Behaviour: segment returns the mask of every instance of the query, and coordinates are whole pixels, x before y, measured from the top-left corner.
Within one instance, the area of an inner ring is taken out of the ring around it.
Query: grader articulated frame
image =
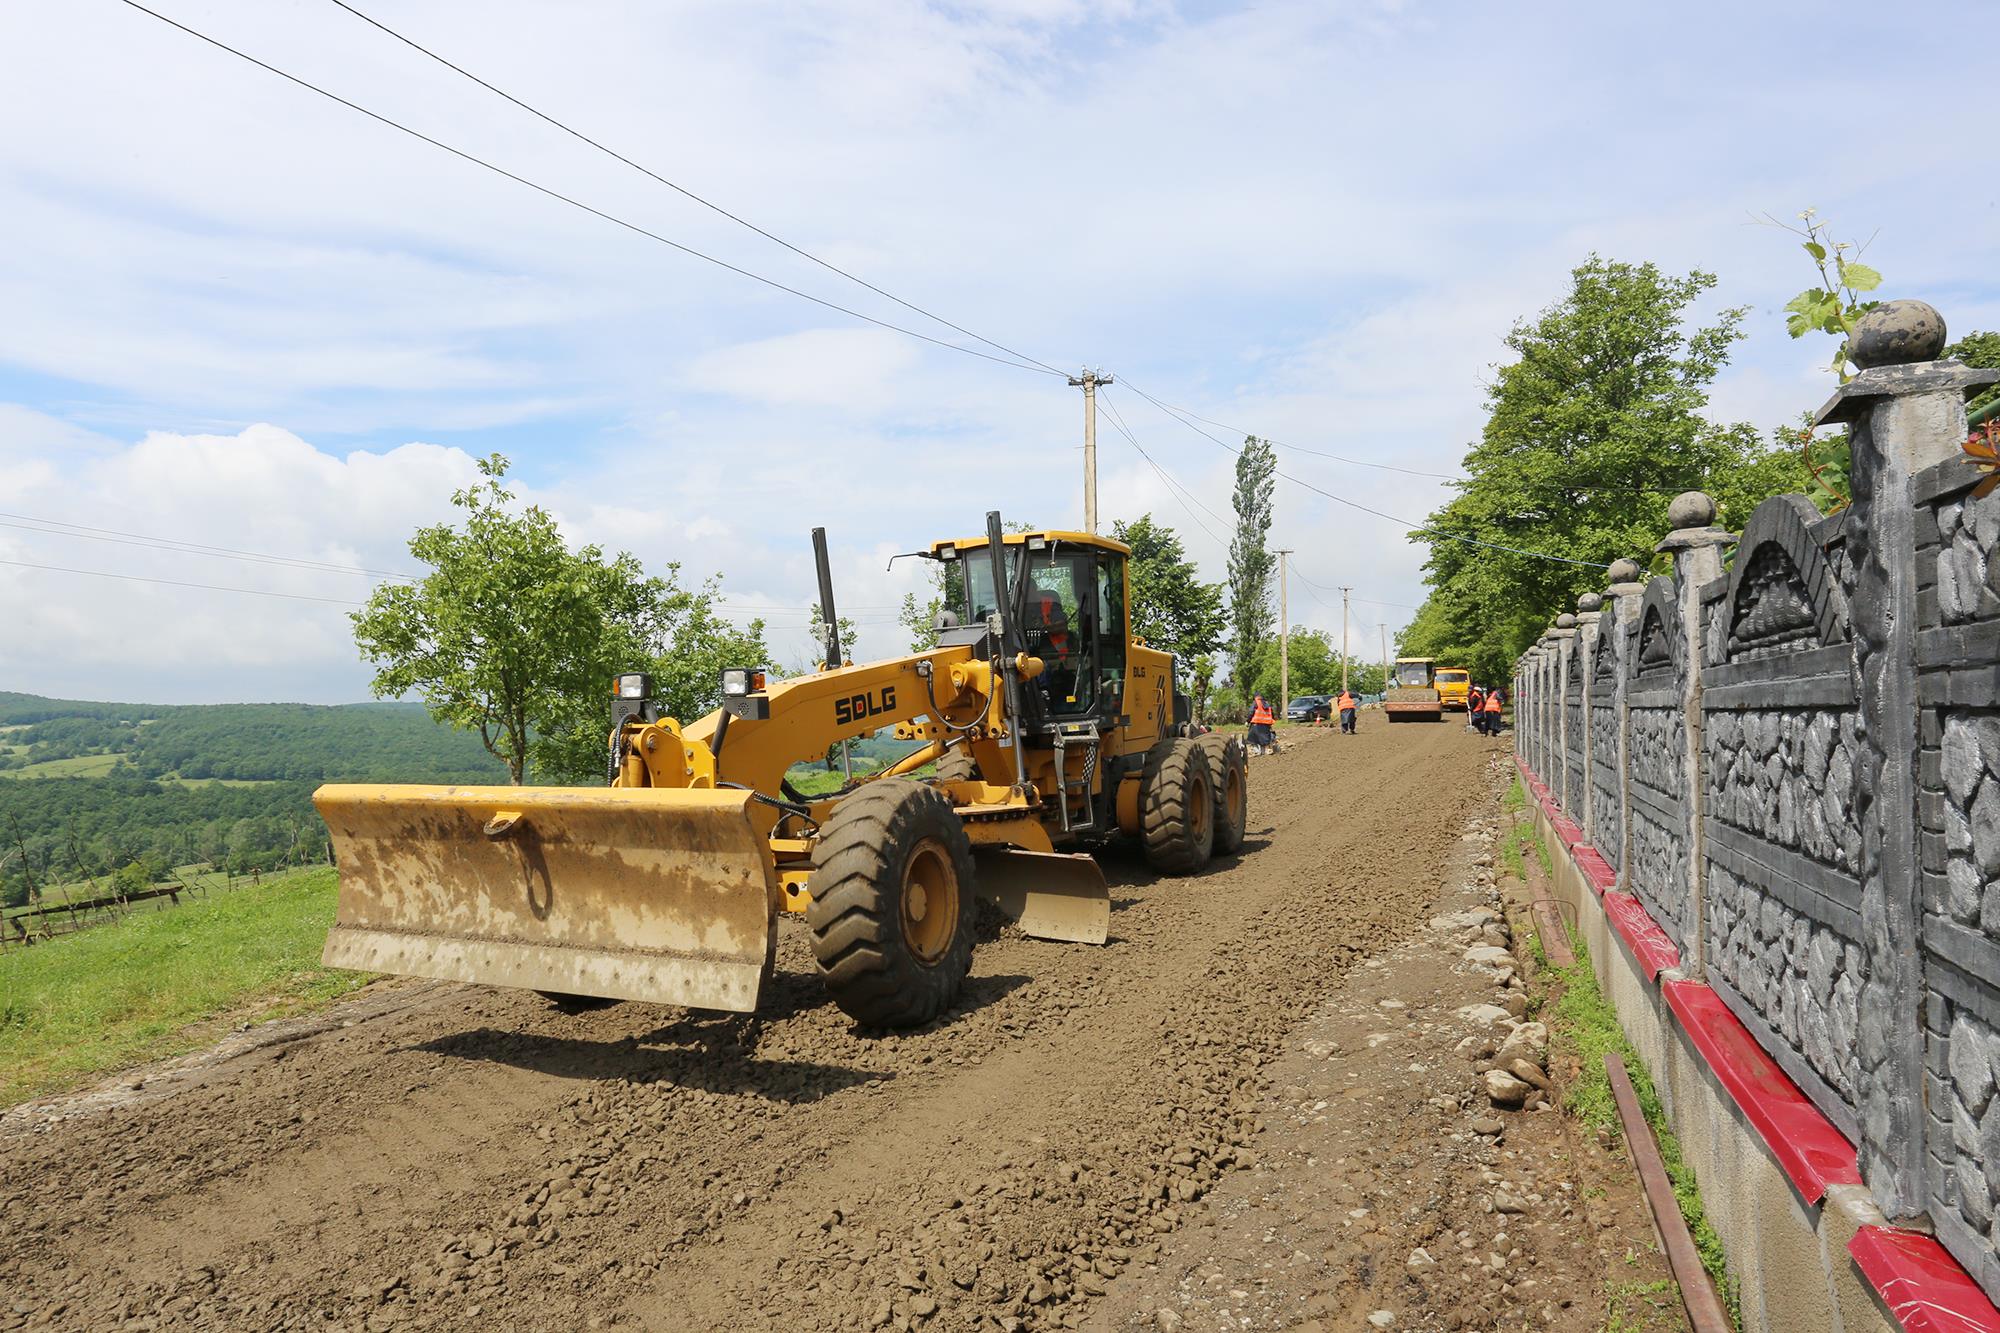
[[[1109,890],[1088,848],[1119,833],[1140,838],[1157,870],[1184,875],[1241,845],[1246,807],[1244,751],[1235,738],[1191,736],[1171,657],[1130,636],[1124,545],[1095,535],[1056,531],[1008,534],[990,512],[984,539],[936,543],[924,556],[944,563],[949,599],[935,649],[863,665],[845,662],[834,629],[822,670],[776,681],[750,666],[723,672],[722,707],[689,725],[659,714],[644,675],[620,676],[613,701],[608,788],[325,786],[314,795],[342,867],[338,912],[323,955],[329,965],[534,989],[558,996],[641,1000],[734,1011],[753,1011],[774,956],[778,912],[804,912],[818,965],[837,1004],[866,1026],[922,1024],[950,1004],[969,968],[977,897],[991,902],[1033,936],[1093,944],[1108,938]],[[803,798],[785,782],[789,767],[887,727],[923,745],[886,770],[825,798]],[[838,626],[822,531],[816,531],[823,625]]]

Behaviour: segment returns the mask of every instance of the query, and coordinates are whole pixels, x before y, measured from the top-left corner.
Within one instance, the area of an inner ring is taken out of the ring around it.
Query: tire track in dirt
[[[1251,767],[1251,835],[1242,854],[1193,879],[1153,881],[1132,856],[1107,855],[1117,901],[1111,945],[1097,950],[1004,936],[981,943],[964,1003],[930,1028],[880,1039],[860,1035],[821,995],[800,930],[787,929],[763,1014],[741,1019],[635,1005],[564,1018],[527,996],[456,987],[395,1016],[294,1043],[282,1058],[168,1099],[0,1138],[0,1280],[40,1317],[60,1326],[251,1326],[331,1328],[584,1327],[590,1320],[662,1328],[1064,1327],[1079,1322],[1095,1290],[1185,1217],[1221,1172],[1251,1160],[1265,1063],[1354,959],[1419,926],[1489,748],[1452,726],[1388,726],[1376,719],[1356,738],[1317,733]]]

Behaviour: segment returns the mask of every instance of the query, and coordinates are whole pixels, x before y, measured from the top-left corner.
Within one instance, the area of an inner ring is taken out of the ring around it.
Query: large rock
[[[1481,1077],[1482,1087],[1492,1104],[1503,1109],[1519,1109],[1534,1090],[1534,1085],[1508,1072],[1497,1068],[1486,1071]]]

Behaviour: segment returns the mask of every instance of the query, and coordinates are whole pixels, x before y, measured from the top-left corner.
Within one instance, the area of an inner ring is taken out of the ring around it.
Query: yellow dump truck
[[[1390,722],[1417,720],[1440,721],[1443,714],[1443,702],[1437,685],[1434,658],[1406,657],[1397,660],[1391,674],[1384,700],[1385,714]]]
[[[984,536],[936,543],[921,556],[941,564],[949,596],[935,648],[865,664],[848,663],[834,629],[820,670],[782,680],[747,664],[721,673],[719,710],[684,723],[660,712],[645,674],[617,678],[607,721],[607,788],[328,785],[313,798],[331,832],[342,876],[336,918],[323,955],[329,965],[539,990],[566,1007],[625,998],[741,1012],[754,1009],[772,965],[779,912],[803,913],[821,974],[835,1002],[867,1027],[906,1027],[928,1021],[950,1004],[971,964],[976,898],[990,902],[1032,936],[1091,944],[1107,940],[1110,892],[1089,850],[1114,835],[1136,839],[1156,871],[1185,875],[1242,845],[1246,814],[1245,751],[1237,738],[1193,733],[1174,658],[1131,637],[1125,545],[1093,534],[1046,530],[1006,534],[992,512]],[[830,797],[807,797],[785,781],[789,767],[886,726],[921,746],[902,760]],[[822,531],[815,531],[823,626],[838,626]]]
[[[1470,674],[1468,669],[1447,668],[1438,670],[1436,674],[1436,685],[1443,709],[1465,712],[1469,709]]]

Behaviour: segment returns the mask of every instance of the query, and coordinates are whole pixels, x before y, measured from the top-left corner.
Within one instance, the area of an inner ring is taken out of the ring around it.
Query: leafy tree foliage
[[[602,779],[609,683],[617,672],[652,669],[663,706],[675,716],[692,717],[714,706],[722,664],[756,665],[765,659],[761,621],[740,632],[717,618],[710,605],[715,584],[690,592],[677,586],[677,565],[664,577],[649,577],[628,553],[608,558],[593,544],[571,552],[551,515],[536,505],[517,512],[504,481],[508,461],[496,454],[480,464],[483,481],[454,495],[463,525],[441,524],[418,530],[410,552],[433,571],[417,584],[379,587],[354,620],[357,645],[379,667],[371,685],[378,697],[418,693],[437,720],[477,734],[518,785],[531,762],[544,780],[586,782]]]
[[[1170,652],[1186,662],[1212,653],[1221,647],[1227,627],[1222,585],[1202,582],[1197,565],[1186,555],[1181,539],[1173,529],[1146,514],[1130,523],[1114,521],[1112,535],[1132,548],[1127,567],[1132,632],[1156,648]]]
[[[1969,366],[1992,369],[2000,367],[2000,332],[1972,332],[1945,348],[1943,355],[1961,361]],[[2000,400],[2000,386],[1993,386],[1983,391],[1968,403],[1968,411],[1976,412]]]
[[[1338,694],[1341,684],[1341,657],[1338,637],[1331,632],[1296,626],[1291,631],[1288,649],[1290,696]],[[1280,645],[1275,637],[1262,644],[1250,664],[1249,686],[1245,698],[1261,693],[1276,706],[1280,697],[1281,672]],[[1379,692],[1382,685],[1382,664],[1351,655],[1348,660],[1348,687],[1357,694]]]
[[[1271,634],[1270,585],[1276,562],[1266,545],[1273,514],[1272,501],[1276,470],[1276,452],[1269,442],[1249,435],[1237,457],[1233,501],[1236,523],[1230,546],[1227,572],[1234,639],[1231,647],[1237,686],[1244,689],[1248,676],[1245,666]]]
[[[1434,539],[1426,568],[1431,595],[1399,640],[1402,651],[1466,665],[1478,680],[1505,680],[1517,655],[1583,591],[1602,588],[1605,566],[1622,556],[1646,561],[1664,528],[1667,503],[1681,489],[1706,489],[1725,504],[1724,520],[1740,522],[1756,499],[1797,486],[1803,470],[1789,446],[1763,445],[1750,426],[1718,427],[1703,418],[1708,388],[1740,333],[1742,309],[1723,310],[1706,326],[1687,327],[1692,305],[1716,284],[1713,276],[1697,270],[1680,277],[1594,255],[1573,271],[1569,290],[1555,305],[1514,327],[1506,342],[1517,359],[1498,370],[1488,393],[1489,415],[1480,440],[1467,454],[1459,495],[1430,516],[1431,527],[1489,545]],[[1569,564],[1517,552],[1544,553],[1590,563]]]

